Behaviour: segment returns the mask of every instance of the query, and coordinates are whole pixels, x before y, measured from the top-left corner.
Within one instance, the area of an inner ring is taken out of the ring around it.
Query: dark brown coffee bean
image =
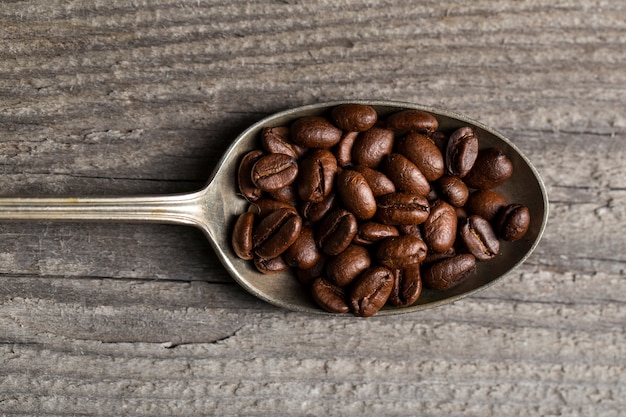
[[[395,185],[398,191],[414,194],[427,195],[430,191],[430,185],[427,179],[415,164],[401,154],[393,153],[385,157],[383,165],[383,171],[387,176]]]
[[[436,131],[429,135],[430,138],[440,151],[442,153],[442,157],[445,153],[449,138],[446,134],[440,131]]]
[[[473,255],[469,254],[460,254],[425,266],[422,270],[422,280],[424,285],[435,290],[446,290],[458,285],[464,281],[474,273],[476,265],[476,261]]]
[[[334,150],[334,153],[337,160],[337,164],[341,167],[346,167],[352,164],[352,148],[356,139],[358,136],[358,132],[346,132],[342,137],[340,141],[336,146]]]
[[[369,268],[360,275],[352,288],[349,299],[352,311],[356,315],[362,317],[370,317],[380,310],[385,304],[390,294],[393,287],[393,274],[388,268],[377,266]]]
[[[423,239],[429,248],[435,252],[445,252],[453,246],[456,238],[457,230],[457,216],[454,207],[442,200],[438,200],[430,207],[430,215],[421,226]]]
[[[316,278],[321,277],[325,275],[325,269],[328,256],[322,253],[321,253],[318,261],[313,267],[306,269],[302,269],[296,268],[296,272],[295,270],[297,280],[305,287],[309,287]]]
[[[362,165],[356,165],[353,169],[358,172],[361,173],[370,187],[374,196],[377,197],[397,191],[395,185],[386,175],[379,171]]]
[[[420,226],[420,224],[409,224],[405,225],[398,225],[398,229],[401,235],[411,235],[418,238],[422,239],[422,234]]]
[[[253,233],[255,214],[251,212],[244,212],[238,217],[233,229],[232,240],[231,238],[233,250],[238,257],[245,260],[253,260]]]
[[[313,281],[311,288],[311,294],[316,303],[325,310],[332,313],[341,314],[349,313],[350,309],[347,301],[347,297],[343,289],[333,284],[323,277],[319,277]]]
[[[269,259],[262,258],[255,255],[253,261],[255,266],[258,271],[264,274],[275,274],[286,270],[290,267],[284,260],[281,256],[279,256]]]
[[[288,155],[282,154],[267,154],[259,159],[252,168],[251,178],[254,183],[257,187],[264,191],[274,191],[289,185],[294,182],[298,174],[298,165],[296,159]]]
[[[303,218],[307,220],[312,222],[316,222],[322,219],[329,211],[335,207],[336,193],[332,193],[329,195],[320,202],[316,203],[312,202],[305,202],[301,204],[300,208],[300,212]]]
[[[368,251],[362,246],[351,244],[343,251],[338,255],[329,259],[327,265],[327,278],[332,282],[341,287],[349,285],[354,279],[371,265],[371,258]]]
[[[428,134],[435,132],[438,128],[438,120],[432,115],[424,111],[410,109],[394,113],[387,117],[386,120],[385,126],[389,129],[396,131],[418,132]]]
[[[393,271],[394,283],[392,290],[387,302],[391,305],[398,307],[405,307],[414,304],[418,299],[421,294],[422,286],[421,274],[419,265],[415,265],[404,269],[397,269]]]
[[[398,141],[398,152],[414,163],[428,181],[434,181],[441,177],[445,171],[444,159],[442,153],[431,139],[418,133],[410,133]]]
[[[299,146],[313,148],[329,148],[337,144],[341,139],[343,132],[323,117],[313,116],[309,116],[300,118],[293,123],[290,128],[290,137],[293,143]]]
[[[277,153],[286,154],[296,159],[302,154],[302,150],[299,148],[289,140],[289,128],[285,126],[281,126],[279,127],[266,127],[262,129],[261,136],[261,147],[268,153]]]
[[[403,269],[413,265],[418,264],[425,259],[427,252],[427,247],[424,241],[416,237],[409,235],[394,237],[390,237],[381,241],[376,252],[376,257],[381,264],[392,269]]]
[[[377,120],[378,116],[376,110],[371,106],[359,104],[342,104],[342,105],[335,106],[331,112],[331,118],[335,125],[346,131],[355,132],[365,131],[373,127]]]
[[[391,225],[406,225],[423,223],[428,217],[430,210],[429,204],[424,196],[396,192],[379,197],[377,203],[376,217],[381,223]]]
[[[487,261],[492,259],[497,256],[500,248],[500,243],[489,221],[477,215],[471,215],[460,225],[459,232],[460,237],[468,251],[480,261]]]
[[[321,255],[315,240],[313,228],[310,226],[302,226],[299,236],[292,245],[287,248],[281,255],[287,264],[302,269],[307,269],[313,267],[318,262]]]
[[[474,164],[478,154],[478,139],[474,131],[471,127],[466,126],[458,129],[451,135],[448,141],[445,157],[446,165],[448,174],[462,178],[468,174]]]
[[[357,234],[354,239],[355,243],[367,245],[375,243],[387,237],[399,236],[399,232],[397,228],[393,226],[375,222],[367,222],[359,225]]]
[[[350,212],[343,209],[337,209],[330,212],[321,222],[317,230],[317,242],[323,252],[329,255],[337,255],[346,249],[352,241],[358,230],[358,225],[355,216]]]
[[[336,181],[337,192],[344,207],[355,215],[359,220],[366,220],[372,218],[376,211],[376,200],[370,187],[362,174],[353,170],[344,170],[337,174],[337,183]]]
[[[262,150],[254,150],[247,153],[242,159],[238,168],[238,173],[237,178],[239,191],[247,200],[252,202],[258,200],[262,195],[262,190],[253,183],[252,176],[252,169],[254,165],[264,154]]]
[[[301,231],[302,223],[301,217],[289,209],[279,209],[259,221],[254,230],[253,237],[254,250],[255,254],[264,259],[270,259],[278,256],[284,252],[298,237]]]
[[[265,217],[269,214],[279,209],[287,209],[291,210],[294,214],[298,214],[296,208],[292,205],[288,203],[268,198],[261,198],[250,204],[248,211],[256,214],[259,219]]]
[[[301,161],[299,167],[299,176],[297,181],[298,193],[302,201],[320,202],[329,195],[334,186],[334,182],[337,171],[337,161],[333,154],[328,150],[320,149],[312,152]]]
[[[471,193],[468,198],[465,208],[468,214],[476,214],[490,221],[492,221],[500,210],[502,208],[507,205],[505,198],[500,194],[492,190],[478,190]]]
[[[457,207],[461,207],[465,205],[469,196],[469,190],[466,184],[460,178],[447,175],[440,178],[436,181],[436,188],[438,189],[440,196],[453,206]]]
[[[298,198],[298,194],[296,190],[295,186],[292,182],[292,184],[278,189],[279,190],[269,191],[268,194],[271,198],[277,201],[283,202],[295,207],[298,203],[299,199]]]
[[[442,253],[433,252],[429,251],[426,257],[421,263],[422,266],[434,263],[444,259],[450,258],[456,255],[456,249],[453,247]]]
[[[492,189],[502,184],[512,176],[513,172],[513,166],[512,162],[500,148],[487,148],[479,151],[475,162],[471,170],[463,179],[469,187],[479,189]]]
[[[352,147],[352,160],[355,165],[357,164],[367,166],[371,168],[377,168],[381,163],[384,157],[392,152],[394,143],[394,133],[387,129],[374,127],[364,132],[360,133]]]
[[[515,241],[521,239],[528,231],[530,224],[530,212],[528,208],[521,204],[511,204],[501,209],[496,218],[496,227],[498,234],[503,240],[510,241]]]

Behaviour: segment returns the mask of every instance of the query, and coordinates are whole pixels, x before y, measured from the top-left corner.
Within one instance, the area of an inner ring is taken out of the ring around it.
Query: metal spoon
[[[82,222],[87,221],[171,223],[198,227],[206,235],[224,266],[237,283],[255,296],[273,305],[295,311],[327,314],[313,303],[306,292],[289,271],[274,275],[262,275],[251,264],[238,258],[231,249],[230,239],[232,225],[237,216],[247,209],[247,201],[238,194],[236,174],[240,158],[248,151],[259,147],[258,136],[262,127],[286,125],[299,117],[325,114],[333,107],[348,101],[315,104],[287,110],[265,118],[246,129],[232,144],[225,153],[204,188],[191,193],[149,196],[91,197],[34,197],[0,198],[0,220],[24,221],[29,220]],[[376,315],[385,315],[411,312],[449,303],[488,287],[498,281],[506,274],[527,259],[538,243],[546,226],[548,211],[548,201],[545,187],[538,173],[527,158],[506,138],[480,123],[458,114],[415,104],[386,101],[350,101],[374,106],[381,116],[405,109],[417,109],[429,112],[437,117],[441,131],[450,131],[469,124],[477,130],[481,148],[497,146],[503,149],[514,165],[514,176],[498,190],[508,201],[524,203],[531,212],[531,226],[524,239],[516,242],[503,244],[501,257],[487,263],[479,264],[476,274],[459,286],[445,291],[432,291],[425,289],[416,304],[402,308],[384,308]]]

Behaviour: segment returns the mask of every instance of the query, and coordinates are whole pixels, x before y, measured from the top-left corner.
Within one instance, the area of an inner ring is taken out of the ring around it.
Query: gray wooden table
[[[203,186],[223,151],[246,126],[273,112],[299,105],[339,99],[387,99],[414,102],[455,110],[488,124],[511,138],[536,166],[545,181],[550,199],[550,219],[543,240],[528,261],[495,287],[447,306],[409,315],[363,319],[306,315],[284,311],[254,299],[231,280],[199,230],[173,225],[0,223],[0,415],[48,416],[107,415],[334,416],[624,416],[626,406],[626,4],[623,0],[589,1],[334,1],[72,1],[33,0],[0,2],[0,192],[3,196],[152,194],[191,191]]]

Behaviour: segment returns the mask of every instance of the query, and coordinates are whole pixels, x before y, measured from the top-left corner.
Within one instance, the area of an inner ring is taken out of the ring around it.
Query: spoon
[[[259,133],[263,127],[287,125],[300,117],[327,114],[330,109],[342,103],[358,103],[373,106],[381,117],[405,109],[416,109],[429,112],[436,117],[443,132],[450,132],[461,126],[473,126],[477,131],[481,148],[496,147],[502,148],[514,164],[514,174],[506,183],[497,189],[508,201],[525,204],[530,209],[531,225],[524,238],[515,242],[503,242],[500,256],[488,263],[479,263],[476,273],[458,286],[444,291],[424,290],[415,305],[401,308],[384,308],[376,315],[386,315],[412,312],[447,304],[486,288],[501,280],[506,274],[526,260],[538,244],[546,225],[548,212],[548,201],[545,187],[537,171],[512,142],[493,130],[462,115],[421,105],[389,101],[366,101],[353,100],[314,104],[288,110],[269,116],[252,125],[239,135],[222,157],[207,183],[202,189],[188,193],[150,196],[90,197],[22,197],[0,198],[0,221],[66,221],[75,222],[92,221],[165,223],[194,226],[203,231],[226,269],[237,283],[253,295],[273,305],[294,311],[329,314],[317,307],[289,270],[275,275],[265,275],[258,272],[250,262],[239,259],[230,247],[231,231],[235,218],[247,209],[248,203],[238,192],[236,175],[240,159],[246,152],[259,147]]]

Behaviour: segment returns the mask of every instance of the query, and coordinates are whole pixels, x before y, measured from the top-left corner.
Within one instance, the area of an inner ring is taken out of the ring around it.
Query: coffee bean
[[[238,169],[237,180],[239,191],[247,200],[252,202],[258,200],[262,195],[262,190],[255,185],[252,179],[252,169],[254,165],[264,154],[262,150],[254,150],[245,154],[240,163]]]
[[[285,126],[279,127],[266,127],[262,129],[261,136],[261,147],[268,153],[277,153],[286,154],[296,159],[300,156],[302,150],[297,149],[296,145],[290,142],[289,137],[289,128]]]
[[[320,202],[315,203],[308,201],[301,204],[300,208],[300,212],[303,218],[311,222],[317,222],[323,218],[327,213],[335,207],[336,193],[331,193]]]
[[[469,196],[469,190],[466,184],[460,178],[453,176],[445,175],[437,180],[436,186],[441,198],[445,199],[447,202],[456,207],[461,207],[465,205]]]
[[[393,153],[385,157],[383,167],[383,171],[394,184],[398,191],[421,195],[428,195],[431,189],[428,181],[421,171],[408,159],[402,155],[397,153]]]
[[[335,106],[331,112],[331,118],[335,125],[346,131],[353,132],[358,132],[365,131],[373,127],[377,120],[378,116],[376,110],[371,106],[359,104],[342,104],[342,105]]]
[[[253,236],[254,250],[255,254],[264,259],[270,259],[278,256],[284,252],[298,238],[302,225],[302,219],[290,209],[279,209],[260,220],[254,229]]]
[[[258,159],[252,168],[251,178],[254,183],[257,187],[264,191],[274,191],[287,186],[294,182],[298,174],[298,165],[296,159],[286,154],[267,154]]]
[[[487,148],[479,151],[475,162],[472,168],[464,178],[465,183],[471,188],[482,189],[492,189],[502,184],[512,176],[513,170],[513,166],[512,162],[500,148]]]
[[[389,129],[402,132],[406,131],[411,132],[419,132],[427,134],[435,132],[438,128],[438,120],[432,115],[424,111],[410,109],[394,113],[387,117],[385,126]]]
[[[437,262],[425,266],[422,271],[422,280],[424,285],[435,290],[446,290],[454,287],[460,284],[474,273],[476,265],[476,261],[473,255],[469,254],[462,254],[443,259]]]
[[[528,231],[530,224],[530,212],[528,208],[521,204],[511,204],[501,209],[496,218],[496,226],[498,234],[503,240],[510,241],[515,241],[521,239]]]
[[[378,198],[377,205],[376,217],[381,223],[391,225],[399,225],[422,224],[427,218],[430,211],[430,207],[428,202],[424,196],[397,192],[388,194]]]
[[[420,171],[428,181],[434,181],[441,177],[445,171],[444,159],[442,153],[432,140],[425,136],[418,133],[410,133],[398,141],[397,151],[415,164]]]
[[[244,212],[238,217],[234,226],[231,240],[233,249],[238,257],[245,260],[253,260],[253,228],[254,226],[255,214],[251,212]]]
[[[294,214],[298,214],[296,208],[292,205],[288,203],[279,201],[273,199],[267,198],[261,198],[250,204],[248,211],[256,214],[260,218],[264,218],[269,214],[280,209],[286,209],[291,210]]]
[[[317,232],[317,242],[323,252],[329,255],[337,255],[347,248],[352,241],[358,230],[358,225],[355,216],[349,211],[342,209],[337,209],[330,212],[321,222]]]
[[[303,269],[307,269],[312,267],[319,261],[321,254],[317,246],[312,226],[307,225],[302,227],[298,238],[283,252],[282,257],[288,265]]]
[[[429,249],[435,252],[445,252],[453,246],[456,238],[457,230],[457,216],[454,207],[442,200],[439,200],[430,206],[430,214],[426,220],[421,226],[423,239],[427,245]]]
[[[402,269],[397,269],[393,271],[394,284],[390,295],[388,299],[388,303],[397,307],[405,307],[414,304],[418,299],[421,294],[422,289],[421,270],[419,264]]]
[[[478,190],[471,193],[468,198],[465,208],[468,214],[476,214],[490,221],[492,221],[500,210],[507,205],[505,198],[497,192],[492,190]]]
[[[328,279],[332,282],[341,287],[347,286],[360,274],[371,265],[371,259],[368,250],[361,246],[357,245],[351,244],[346,249],[336,256],[329,259],[326,270]]]
[[[323,277],[319,277],[314,280],[311,287],[311,294],[316,303],[325,310],[332,313],[341,314],[349,313],[350,309],[348,304],[346,295],[343,289],[333,284]]]
[[[370,187],[374,196],[377,197],[397,191],[394,184],[386,175],[379,171],[362,165],[357,165],[352,168],[357,172],[361,173]]]
[[[337,144],[341,139],[343,132],[324,118],[316,116],[301,117],[293,123],[290,128],[290,137],[293,143],[300,146],[312,148],[329,148]]]
[[[447,169],[447,173],[462,178],[468,174],[474,164],[478,154],[478,139],[474,131],[471,127],[461,127],[454,132],[450,137],[446,149],[445,158]]]
[[[371,168],[377,168],[381,163],[384,157],[392,152],[394,143],[394,134],[391,130],[375,127],[359,134],[352,147],[352,159],[353,163],[370,167]]]
[[[427,252],[427,247],[424,241],[416,237],[409,235],[385,238],[380,242],[376,254],[376,258],[382,265],[392,269],[402,269],[419,263],[425,259]]]
[[[386,302],[390,294],[393,287],[393,273],[387,268],[379,266],[375,266],[369,268],[360,275],[351,290],[349,299],[352,311],[356,315],[362,317],[370,317],[380,310]]]
[[[399,236],[399,232],[397,228],[393,226],[375,222],[367,222],[361,224],[358,229],[358,231],[354,239],[355,243],[367,245],[375,243],[387,237]]]
[[[293,183],[289,185],[281,188],[277,190],[268,191],[268,195],[273,199],[277,201],[286,203],[292,206],[296,206],[298,203],[298,194],[295,187]]]
[[[363,175],[356,171],[352,170],[344,170],[337,174],[337,192],[344,207],[355,215],[359,220],[366,220],[372,218],[376,212],[376,200],[371,189],[368,184]]]
[[[284,260],[281,256],[279,256],[269,259],[262,258],[256,255],[255,255],[253,259],[253,263],[258,271],[264,274],[274,274],[282,272],[288,269],[289,266]]]
[[[352,149],[355,141],[358,136],[358,132],[346,132],[342,137],[340,141],[336,146],[334,150],[334,153],[337,160],[337,164],[341,167],[346,167],[352,164]]]
[[[322,253],[321,253],[319,259],[313,267],[306,269],[295,268],[297,269],[295,271],[297,280],[304,286],[308,288],[316,278],[321,277],[325,275],[326,261],[327,263],[328,256]]]
[[[459,235],[468,251],[480,261],[487,261],[494,258],[498,254],[500,247],[500,243],[489,221],[477,215],[470,215],[461,225],[459,229]]]
[[[319,202],[323,201],[330,193],[333,189],[334,185],[335,176],[337,172],[337,161],[334,155],[328,150],[321,149],[315,150],[307,156],[300,162],[299,171],[299,175],[297,183],[298,193],[299,197],[304,201]]]

